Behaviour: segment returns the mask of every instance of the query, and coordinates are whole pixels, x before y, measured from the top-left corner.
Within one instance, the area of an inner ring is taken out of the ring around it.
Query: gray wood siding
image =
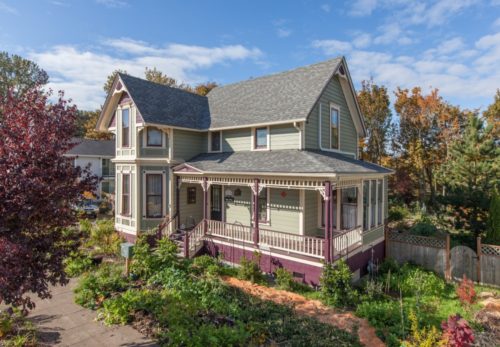
[[[300,218],[300,209],[299,190],[268,189],[270,190],[270,224],[269,228],[273,230],[296,234],[300,234],[300,224],[299,226]],[[286,197],[281,196],[281,192],[286,192]],[[261,228],[265,229],[266,225],[262,225]]]
[[[318,206],[318,197],[319,193],[315,191],[305,190],[305,210],[304,219],[305,225],[304,234],[311,236],[323,236],[324,232],[318,228],[318,210],[321,206]]]
[[[174,129],[173,147],[174,151],[174,158],[178,160],[184,160],[186,161],[194,157],[199,154],[207,152],[207,144],[208,142],[207,137],[207,133],[189,131]]]
[[[321,105],[321,133],[322,147],[326,149],[330,148],[330,104],[334,104],[340,107],[340,128],[339,132],[340,140],[340,150],[346,152],[352,153],[357,155],[357,147],[358,139],[356,130],[341,86],[337,76],[334,76],[325,89],[311,113],[306,124],[306,148],[319,149],[318,131],[319,123],[320,103]]]
[[[179,203],[180,205],[180,223],[186,225],[187,227],[191,226],[193,219],[195,225],[201,221],[203,217],[203,191],[200,184],[182,184],[180,191]],[[187,187],[196,187],[196,204],[187,204]]]
[[[251,150],[252,143],[251,142],[251,128],[245,128],[241,129],[226,130],[222,131],[222,151],[225,152],[248,151]]]
[[[225,202],[225,218],[227,223],[240,223],[245,226],[251,226],[251,195],[252,193],[250,188],[241,186],[239,187],[232,186],[227,188],[230,189],[234,192],[237,188],[241,190],[241,196],[235,196],[233,202]]]
[[[270,126],[270,145],[271,150],[292,149],[300,149],[300,142],[299,131],[291,124],[287,124],[283,125]]]

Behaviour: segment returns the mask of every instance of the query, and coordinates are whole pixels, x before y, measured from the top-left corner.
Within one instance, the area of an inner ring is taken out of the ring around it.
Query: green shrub
[[[354,305],[357,300],[357,294],[351,285],[352,275],[348,266],[344,260],[339,260],[335,265],[329,264],[324,265],[322,274],[320,279],[321,289],[321,297],[324,302],[335,307],[344,307]]]
[[[400,221],[408,217],[410,213],[409,214],[409,210],[405,207],[401,205],[391,205],[391,206],[388,212],[388,220],[392,222]]]
[[[134,254],[131,267],[131,272],[145,280],[149,279],[154,274],[165,268],[173,266],[179,266],[180,264],[177,254],[177,246],[171,241],[167,239],[162,239],[157,242],[156,249],[152,249],[148,242],[146,235],[142,235],[137,241],[134,248]]]
[[[385,274],[389,272],[389,271],[393,274],[398,272],[399,270],[399,264],[394,258],[388,257],[384,259],[384,261],[380,264],[379,269],[379,274]]]
[[[36,329],[33,323],[27,319],[25,315],[18,309],[8,309],[4,311],[0,311],[0,346],[5,347],[33,347],[38,345],[37,340]]]
[[[253,254],[253,259],[249,260],[245,257],[242,257],[240,261],[240,266],[238,270],[238,278],[245,280],[249,280],[254,283],[258,283],[262,282],[264,278],[261,271],[260,266],[260,261],[262,254],[256,251]]]
[[[201,255],[201,256],[194,258],[191,264],[190,268],[193,272],[198,273],[200,274],[205,272],[209,267],[214,265],[218,267],[218,260],[208,255]]]
[[[66,274],[70,277],[76,277],[89,270],[93,267],[93,263],[91,258],[87,255],[80,252],[72,252],[69,257],[64,260],[65,270]]]
[[[141,290],[131,289],[117,296],[104,301],[103,305],[98,314],[98,318],[108,325],[117,324],[123,325],[131,322],[135,312],[141,310],[150,313],[157,313],[162,310],[162,304],[163,298],[160,292],[146,289]]]
[[[437,233],[437,229],[428,216],[424,216],[418,220],[412,228],[411,226],[410,232],[413,234],[423,236],[431,236],[436,234]]]
[[[102,253],[110,255],[118,254],[122,240],[118,233],[115,230],[114,224],[114,220],[111,219],[107,220],[103,220],[97,221],[91,229],[90,238],[91,245],[96,247],[96,253]]]
[[[83,275],[74,291],[75,293],[75,302],[80,305],[87,308],[94,309],[100,306],[105,299],[110,297],[114,293],[123,291],[129,285],[126,279],[123,275],[123,268],[124,267],[112,264],[103,264],[95,271]]]
[[[290,272],[284,268],[279,268],[277,269],[276,270],[276,281],[278,288],[285,290],[292,290],[294,287],[295,281],[293,280],[293,276],[291,272]]]
[[[92,227],[92,222],[87,219],[80,219],[79,222],[80,230],[85,237],[89,237],[91,233]]]
[[[397,275],[392,276],[391,281],[396,282],[392,284],[393,289],[400,286],[404,296],[412,296],[416,295],[425,296],[441,296],[445,289],[445,283],[443,279],[436,274],[430,271],[422,269],[423,268],[414,265],[404,264]]]

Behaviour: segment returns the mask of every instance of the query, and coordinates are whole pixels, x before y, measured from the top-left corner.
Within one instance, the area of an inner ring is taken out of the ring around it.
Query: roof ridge
[[[289,73],[310,68],[319,65],[328,63],[337,60],[341,60],[344,56],[337,56],[337,57],[323,61],[318,62],[310,64],[303,66],[296,67],[291,69],[277,72],[253,78],[250,78],[232,83],[216,87],[211,90],[207,95],[208,96],[211,92],[215,90],[219,90],[224,88],[233,86],[267,78],[270,78]]]

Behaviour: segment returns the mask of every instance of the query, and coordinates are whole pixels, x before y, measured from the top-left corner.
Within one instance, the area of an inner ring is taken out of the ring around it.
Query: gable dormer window
[[[335,149],[339,149],[339,129],[340,115],[340,111],[338,107],[332,105],[330,108],[330,148]]]
[[[215,131],[209,133],[209,144],[210,148],[209,149],[210,152],[220,152],[222,147],[222,138],[221,131]]]
[[[121,143],[122,147],[129,147],[130,145],[130,117],[129,112],[131,111],[127,108],[122,110],[122,139]]]
[[[162,131],[156,128],[147,128],[147,136],[146,134],[147,140],[147,146],[150,147],[162,147],[163,145],[163,135]]]
[[[267,127],[264,127],[260,128],[256,128],[254,132],[254,149],[267,149],[268,147],[268,129]]]

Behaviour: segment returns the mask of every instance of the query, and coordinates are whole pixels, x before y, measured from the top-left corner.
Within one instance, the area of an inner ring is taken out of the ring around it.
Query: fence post
[[[480,283],[481,283],[481,261],[482,251],[482,247],[481,236],[477,237],[477,282]]]
[[[452,280],[451,279],[451,265],[450,260],[451,262],[450,256],[451,258],[450,245],[450,235],[448,234],[446,234],[446,260],[445,279],[448,281]]]

